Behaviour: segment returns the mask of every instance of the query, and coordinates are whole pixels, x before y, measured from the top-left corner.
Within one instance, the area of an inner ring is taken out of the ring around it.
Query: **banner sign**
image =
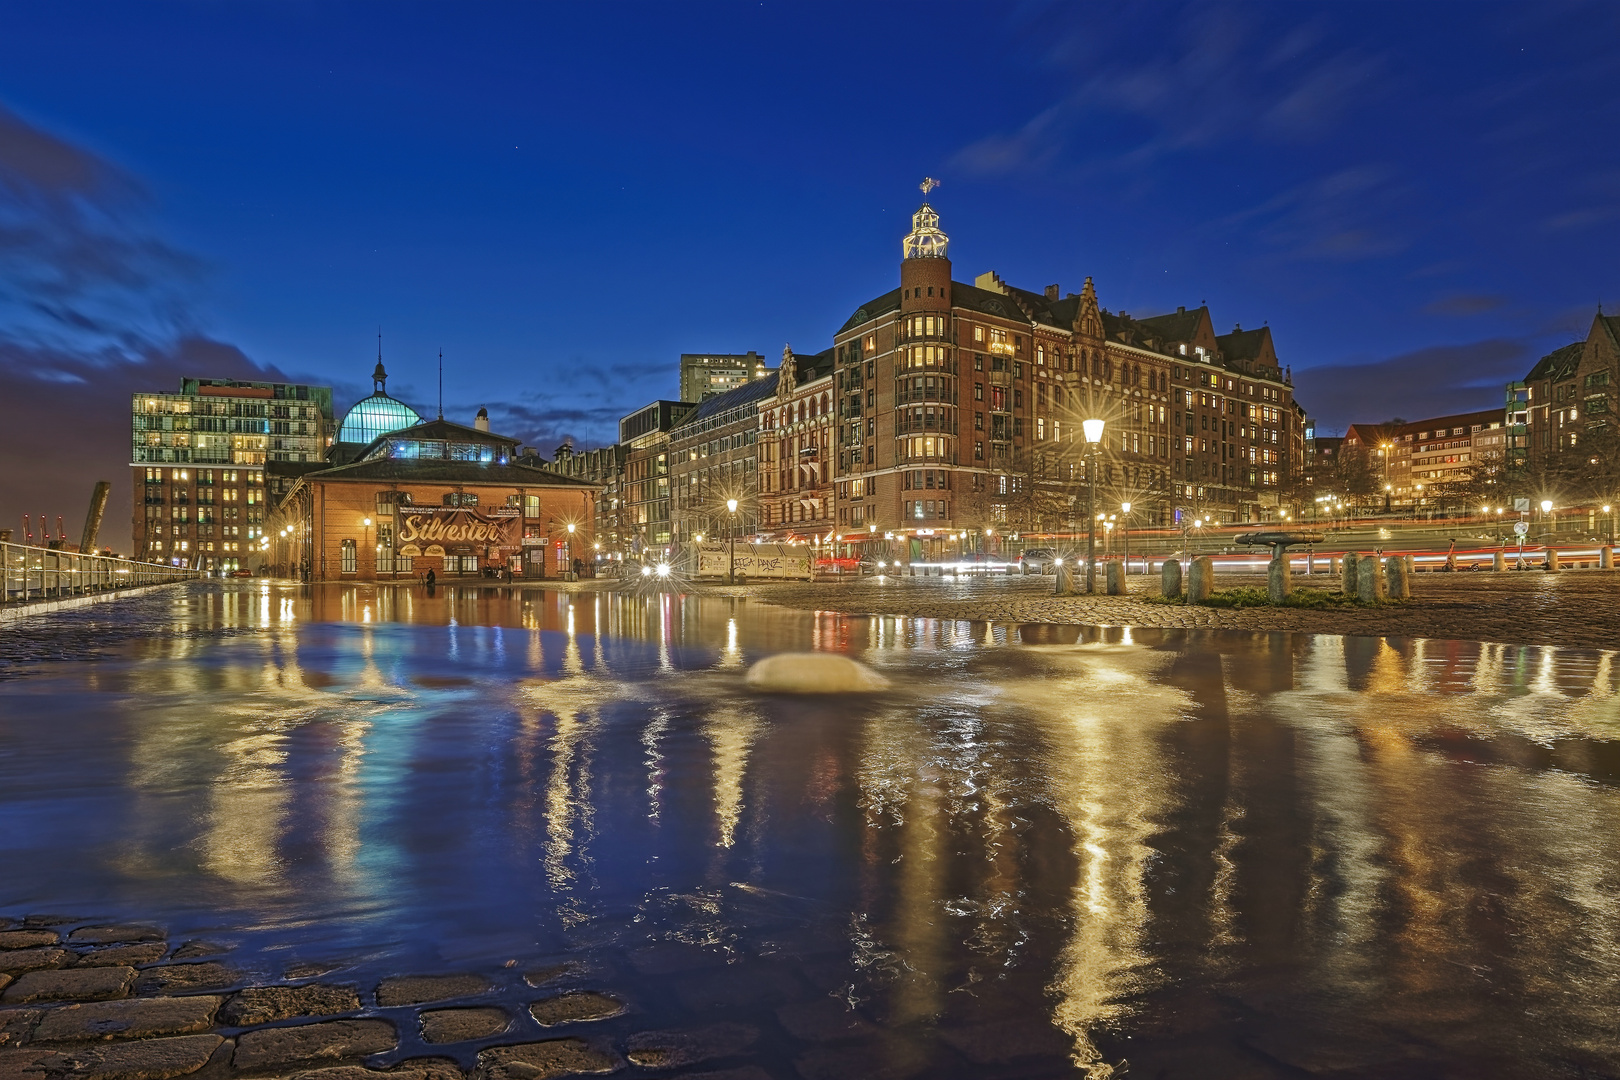
[[[735,548],[735,572],[751,579],[808,580],[812,578],[812,548],[807,545],[763,544],[737,544]],[[726,545],[705,545],[699,549],[697,571],[699,577],[725,577],[732,564],[731,553]]]
[[[443,512],[413,510],[407,511],[401,507],[396,542],[403,549],[404,545],[447,544],[475,544],[508,547],[518,547],[514,534],[520,526],[520,519],[509,517],[491,518],[469,509],[456,509],[448,513]]]

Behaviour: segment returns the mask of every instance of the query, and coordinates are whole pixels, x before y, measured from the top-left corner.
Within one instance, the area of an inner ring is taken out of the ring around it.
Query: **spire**
[[[438,420],[442,421],[444,419],[443,408],[443,355],[442,347],[439,351],[438,364]]]
[[[378,337],[378,359],[372,376],[375,393],[384,393],[387,374],[383,364],[382,355],[382,336],[379,328]]]
[[[939,217],[926,200],[927,193],[939,185],[939,181],[927,176],[920,186],[924,194],[925,199],[918,211],[913,214],[912,231],[903,240],[904,258],[945,257],[947,252],[948,238],[938,227]]]

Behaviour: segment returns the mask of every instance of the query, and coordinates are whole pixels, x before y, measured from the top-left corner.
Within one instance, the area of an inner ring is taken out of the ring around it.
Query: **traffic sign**
[[[1517,535],[1522,536],[1526,535],[1529,531],[1529,527],[1526,521],[1521,520],[1514,523],[1514,531]]]

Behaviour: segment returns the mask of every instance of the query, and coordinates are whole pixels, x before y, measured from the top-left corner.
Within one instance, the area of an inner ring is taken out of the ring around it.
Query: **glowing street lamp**
[[[731,517],[728,532],[728,584],[735,584],[735,565],[734,561],[735,549],[736,516],[739,504],[737,498],[731,498],[726,501],[726,506]]]
[[[1086,577],[1086,591],[1089,595],[1095,592],[1096,574],[1095,556],[1096,540],[1095,487],[1098,453],[1105,426],[1104,420],[1100,418],[1089,418],[1082,421],[1082,428],[1090,459],[1087,470],[1088,480],[1088,543]]]
[[[1129,555],[1128,519],[1132,506],[1131,502],[1124,501],[1121,505],[1121,527],[1125,572],[1128,576],[1130,563]]]
[[[363,531],[363,537],[365,546],[370,546],[369,535],[369,530],[373,523],[371,517],[365,517],[362,519]],[[356,560],[356,570],[358,573],[358,554]],[[375,576],[375,568],[376,564],[374,555],[374,578]]]

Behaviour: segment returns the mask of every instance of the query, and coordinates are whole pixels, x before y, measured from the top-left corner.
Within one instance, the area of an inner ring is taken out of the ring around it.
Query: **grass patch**
[[[1309,588],[1297,588],[1280,604],[1271,604],[1266,588],[1250,586],[1218,591],[1197,606],[1226,609],[1239,609],[1255,607],[1280,607],[1321,610],[1347,608],[1358,608],[1382,606],[1400,601],[1382,601],[1371,604],[1364,604],[1354,596],[1347,596],[1342,593]],[[1184,600],[1159,596],[1141,598],[1146,602],[1159,604],[1182,605]]]

